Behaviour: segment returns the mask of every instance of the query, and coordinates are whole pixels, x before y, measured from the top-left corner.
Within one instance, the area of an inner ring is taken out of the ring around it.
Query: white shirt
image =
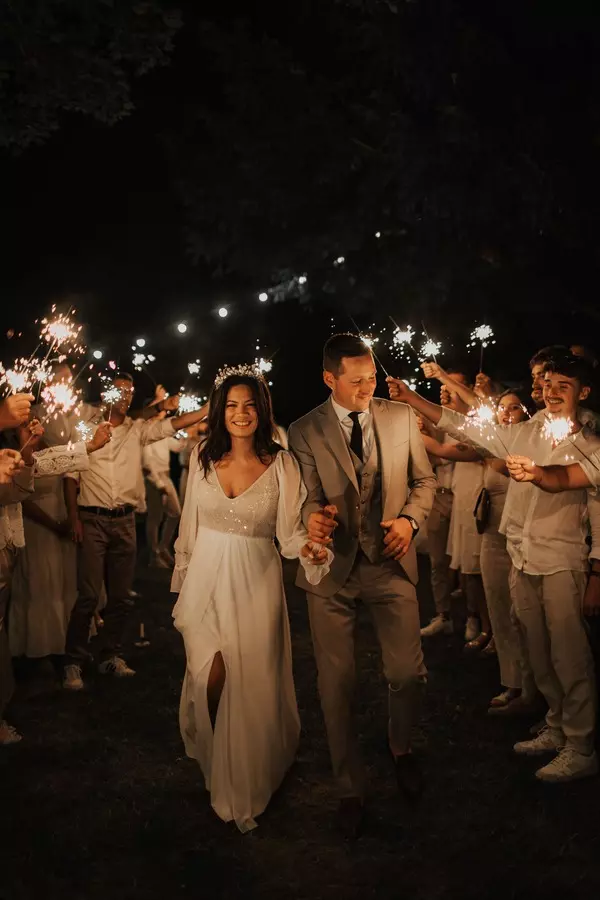
[[[112,439],[105,446],[91,455],[89,469],[78,478],[80,489],[78,500],[78,506],[92,506],[107,509],[117,509],[124,506],[132,506],[140,512],[145,510],[145,505],[142,466],[142,446],[173,436],[174,432],[172,421],[168,419],[152,422],[126,417],[123,423],[112,430]]]
[[[373,417],[369,409],[368,411],[360,412],[358,418],[362,429],[363,443],[363,460],[367,461],[370,457],[372,451],[375,438],[373,422]],[[331,402],[334,410],[337,416],[348,445],[350,445],[353,423],[350,417],[350,411],[342,407],[334,400],[332,395]]]
[[[81,442],[67,446],[57,446],[34,453],[34,466],[24,468],[17,473],[10,485],[0,485],[0,550],[8,546],[19,548],[25,546],[22,512],[22,502],[32,494],[34,489],[33,478],[51,475],[61,475],[67,472],[87,469],[89,462],[89,457],[85,443]]]
[[[163,490],[170,479],[170,452],[179,453],[186,440],[173,437],[168,437],[142,447],[142,464],[144,473],[150,482],[159,490]]]
[[[600,559],[600,500],[592,488],[553,494],[544,492],[531,483],[517,483],[511,479],[499,532],[506,534],[508,551],[515,568],[532,575],[549,575],[561,571],[588,571],[588,559]],[[535,416],[529,421],[509,426],[491,425],[482,428],[471,419],[448,409],[444,409],[438,426],[459,439],[467,438],[470,443],[500,458],[506,458],[507,452],[529,456],[539,465],[562,465],[581,460],[581,456],[572,445],[580,446],[587,456],[600,448],[600,440],[586,428],[554,447],[552,441],[544,435],[544,417]],[[593,541],[590,551],[585,541],[590,533]]]

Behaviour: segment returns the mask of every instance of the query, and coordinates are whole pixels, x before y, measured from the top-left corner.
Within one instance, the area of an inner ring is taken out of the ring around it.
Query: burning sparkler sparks
[[[436,356],[441,353],[441,342],[432,340],[431,338],[427,337],[421,347],[420,354],[423,359],[432,358],[437,362]]]
[[[183,415],[200,410],[206,401],[206,399],[198,396],[182,392],[179,396],[179,401],[178,414]]]
[[[488,325],[483,324],[477,327],[471,332],[469,344],[467,342],[467,348],[475,347],[478,343],[480,347],[480,371],[483,369],[483,353],[484,349],[491,344],[495,344],[493,329]]]
[[[80,334],[83,326],[76,326],[73,321],[69,313],[57,315],[54,319],[42,319],[42,329],[40,335],[43,341],[47,342],[51,346],[48,352],[48,356],[52,350],[60,348],[64,350],[68,349],[72,353],[83,353],[85,348],[80,342]],[[55,313],[55,307],[53,307],[51,312]]]
[[[573,433],[574,424],[571,420],[565,417],[546,417],[543,432],[544,437],[550,440],[554,448],[560,443],[568,438]]]
[[[78,392],[74,390],[72,386],[63,382],[58,382],[45,387],[41,394],[42,399],[46,407],[50,417],[60,412],[67,413],[74,410],[80,400],[80,396]]]
[[[196,359],[195,361],[188,363],[188,372],[192,375],[199,375],[201,366],[200,364],[200,360]]]
[[[94,429],[90,423],[82,420],[74,427],[81,441],[87,442],[91,440],[94,434]]]
[[[256,366],[259,372],[263,374],[270,372],[272,369],[272,361],[261,358],[256,360]]]

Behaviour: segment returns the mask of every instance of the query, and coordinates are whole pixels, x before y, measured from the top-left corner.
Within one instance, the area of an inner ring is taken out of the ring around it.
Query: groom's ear
[[[330,372],[325,369],[323,371],[323,380],[326,385],[330,390],[334,390],[335,384],[335,376]]]

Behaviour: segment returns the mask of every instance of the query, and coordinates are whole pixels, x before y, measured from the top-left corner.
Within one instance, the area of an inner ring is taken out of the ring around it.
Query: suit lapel
[[[382,479],[382,507],[385,515],[386,501],[390,494],[390,489],[393,470],[394,455],[393,430],[391,419],[385,406],[380,404],[375,397],[371,404],[374,428],[379,450],[379,462]]]
[[[350,481],[359,494],[358,481],[347,443],[343,433],[341,425],[330,400],[329,400],[319,408],[320,414],[319,423],[326,441],[331,450]]]

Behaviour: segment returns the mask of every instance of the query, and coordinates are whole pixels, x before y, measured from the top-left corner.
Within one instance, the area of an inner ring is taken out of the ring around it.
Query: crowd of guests
[[[536,353],[530,364],[532,387],[503,387],[481,372],[472,384],[468,371],[424,362],[424,377],[441,382],[440,404],[434,404],[397,379],[388,379],[390,398],[412,406],[438,481],[428,526],[417,534],[418,550],[429,555],[436,615],[420,632],[425,643],[454,632],[453,599],[461,592],[466,602],[465,653],[497,658],[500,690],[489,702],[490,716],[534,715],[542,697],[549,709],[539,730],[514,746],[517,754],[552,756],[536,773],[541,780],[559,782],[595,774],[596,686],[587,617],[600,614],[600,507],[596,492],[600,474],[600,419],[590,408],[597,364],[582,347],[551,346]],[[132,604],[136,546],[136,515],[146,512],[147,548],[151,565],[169,570],[173,565],[172,549],[184,500],[190,455],[205,429],[206,409],[178,416],[179,400],[161,390],[134,416],[129,414],[134,392],[133,378],[118,372],[113,379],[120,398],[109,406],[84,404],[76,412],[52,415],[30,395],[11,395],[0,404],[0,746],[18,742],[22,737],[3,717],[14,692],[13,660],[53,659],[66,690],[82,690],[92,645],[100,674],[125,678],[135,674],[124,658],[122,641]],[[560,418],[569,423],[568,435],[553,434],[547,423]],[[69,382],[73,377],[67,364],[56,365],[53,380]],[[181,477],[177,488],[171,477],[172,453],[179,453]],[[82,441],[77,425],[93,422],[90,440]]]
[[[598,773],[598,762],[595,751],[596,687],[588,618],[600,614],[600,504],[595,490],[600,478],[600,417],[586,406],[596,381],[596,362],[582,347],[551,346],[536,353],[530,363],[532,388],[503,388],[481,373],[471,386],[466,372],[423,363],[424,376],[441,382],[440,405],[432,403],[397,380],[390,379],[390,398],[408,403],[418,415],[424,441],[438,477],[437,493],[421,549],[429,553],[436,615],[420,632],[425,640],[453,632],[451,602],[456,589],[463,591],[467,609],[464,652],[497,657],[501,691],[489,701],[490,716],[534,715],[541,695],[549,710],[538,732],[514,745],[515,753],[532,756],[554,754],[536,773],[541,781],[562,782]]]

